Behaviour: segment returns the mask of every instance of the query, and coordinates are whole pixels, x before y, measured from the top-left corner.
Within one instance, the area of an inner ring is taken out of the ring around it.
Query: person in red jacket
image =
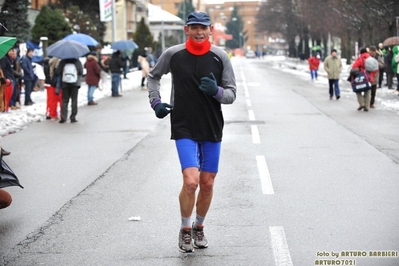
[[[359,110],[359,111],[363,109],[367,112],[369,110],[370,106],[371,90],[369,90],[362,92],[358,92],[356,93],[359,106],[357,110]],[[359,71],[363,71],[365,68],[365,62],[368,57],[370,57],[370,55],[368,52],[368,48],[363,48],[360,50],[360,54],[359,56],[355,61],[352,66],[352,69],[359,69]],[[377,72],[378,72],[378,68],[377,71],[371,72],[369,72],[370,76],[370,83],[374,83],[374,78]]]
[[[313,82],[315,78],[317,81],[318,74],[318,70],[320,62],[320,61],[316,54],[313,54],[308,60],[310,73],[311,75],[311,79]]]
[[[98,60],[96,52],[93,52],[87,56],[87,60],[84,65],[87,71],[86,76],[86,83],[88,86],[88,105],[97,105],[97,104],[94,100],[93,95],[95,90],[98,86],[101,75],[101,70],[98,63]]]

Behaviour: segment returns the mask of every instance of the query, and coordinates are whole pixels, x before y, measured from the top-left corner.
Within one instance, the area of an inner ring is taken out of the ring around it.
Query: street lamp
[[[43,52],[44,58],[47,57],[47,52],[46,50],[48,49],[46,49],[48,45],[48,37],[43,36],[39,38],[41,39],[40,40],[42,43]]]

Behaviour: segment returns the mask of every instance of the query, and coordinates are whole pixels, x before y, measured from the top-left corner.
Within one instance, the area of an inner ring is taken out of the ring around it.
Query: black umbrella
[[[9,166],[6,164],[1,155],[0,156],[1,163],[0,166],[0,188],[2,188],[10,186],[20,186],[22,189],[23,187],[19,182],[18,178],[17,177]],[[1,147],[0,150],[1,151]]]

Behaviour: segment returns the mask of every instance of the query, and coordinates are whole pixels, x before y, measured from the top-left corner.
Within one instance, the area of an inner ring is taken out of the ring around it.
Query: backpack
[[[74,63],[66,63],[64,67],[62,77],[62,82],[69,83],[76,83],[78,80],[78,74],[77,69]]]
[[[46,59],[45,57],[42,64],[45,77],[45,84],[51,84],[50,72],[50,68],[49,64],[50,58],[46,57]]]
[[[364,63],[366,71],[371,72],[377,71],[379,69],[379,65],[377,60],[373,57],[369,56],[371,57],[366,58],[365,63]]]

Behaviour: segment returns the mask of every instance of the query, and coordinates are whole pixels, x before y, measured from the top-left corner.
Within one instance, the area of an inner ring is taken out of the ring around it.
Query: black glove
[[[168,115],[173,107],[174,106],[168,105],[170,104],[159,102],[154,108],[155,113],[157,117],[161,119]]]
[[[0,78],[0,83],[1,85],[5,85],[6,83],[6,82],[5,78],[1,77]]]
[[[210,77],[205,77],[201,78],[201,83],[199,87],[201,91],[211,96],[215,96],[218,92],[218,87],[216,82],[216,78],[214,76],[212,72],[211,72],[209,76]]]

